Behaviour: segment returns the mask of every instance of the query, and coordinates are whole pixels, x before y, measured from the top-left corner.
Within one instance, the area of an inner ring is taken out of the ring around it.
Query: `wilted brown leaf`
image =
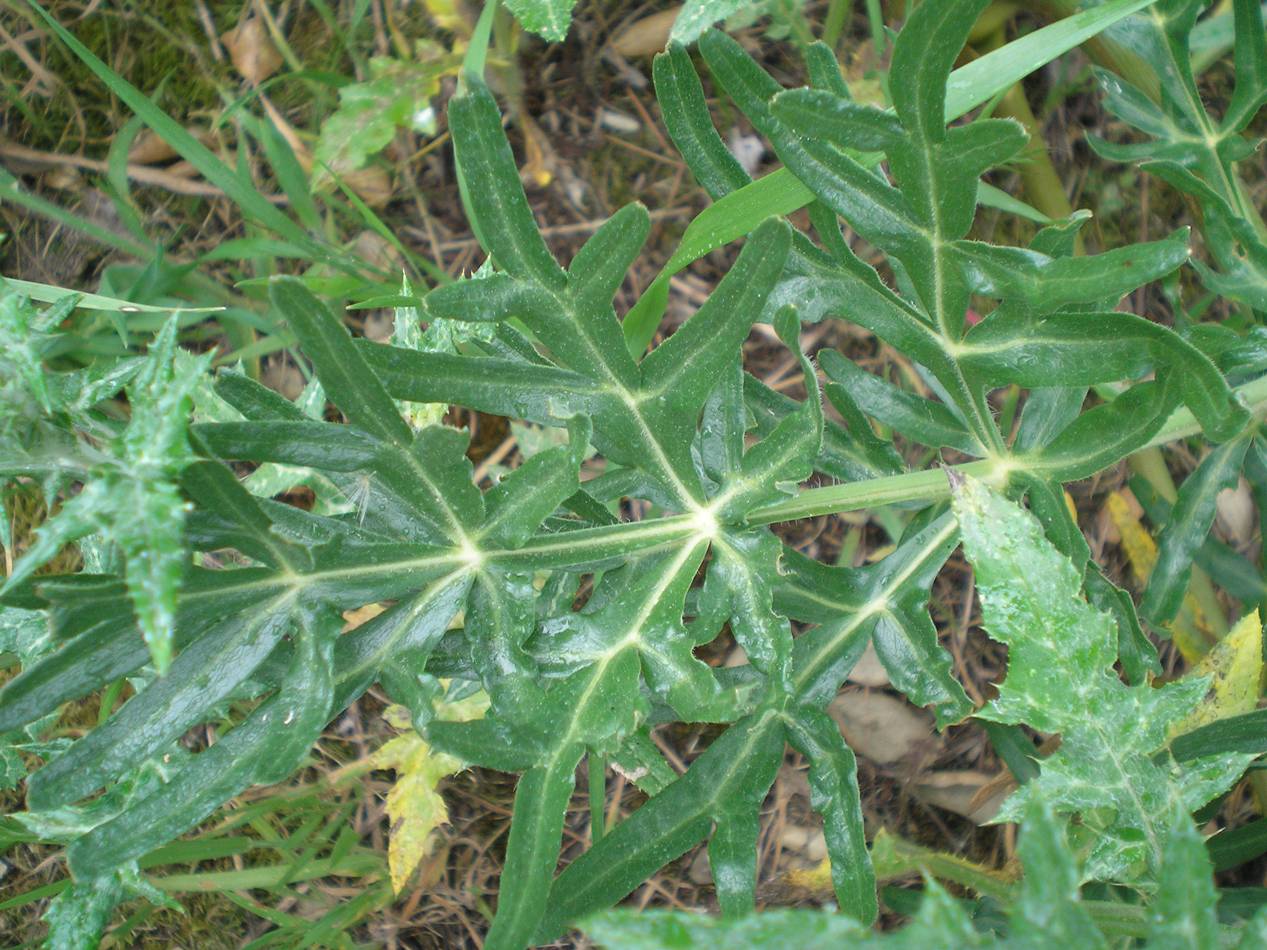
[[[680,5],[634,21],[622,27],[612,38],[609,45],[619,55],[632,58],[653,55],[665,49],[673,25],[681,9]]]
[[[269,34],[267,27],[262,20],[256,17],[250,17],[222,35],[221,40],[229,54],[234,68],[252,85],[257,85],[277,72],[284,60]]]

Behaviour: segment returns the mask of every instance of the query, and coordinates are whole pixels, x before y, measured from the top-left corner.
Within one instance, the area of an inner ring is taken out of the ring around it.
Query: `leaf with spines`
[[[538,34],[548,41],[559,42],[565,38],[571,21],[571,14],[577,0],[506,0],[506,6],[516,17],[525,29]]]
[[[614,910],[591,917],[581,928],[600,945],[640,950],[690,950],[728,944],[755,948],[842,945],[865,948],[916,948],[939,946],[1037,949],[1060,945],[1107,949],[1119,936],[1121,903],[1095,905],[1081,897],[1080,886],[1083,876],[1060,818],[1047,800],[1038,796],[1025,810],[1018,852],[1025,873],[1006,912],[1007,926],[1003,933],[977,929],[970,914],[971,905],[948,894],[937,882],[928,879],[916,912],[905,926],[878,934],[852,914],[802,909],[778,909],[731,920],[684,912]],[[1133,919],[1130,931],[1142,947],[1160,950],[1183,947],[1250,946],[1261,932],[1261,914],[1248,926],[1238,929],[1220,925],[1215,914],[1217,895],[1201,837],[1186,814],[1169,812],[1164,817],[1169,829],[1158,888],[1139,918]]]
[[[808,760],[811,804],[823,819],[836,898],[847,913],[870,921],[877,907],[852,754],[824,710],[871,641],[894,687],[950,725],[972,709],[927,610],[933,582],[958,540],[941,471],[909,471],[887,431],[979,457],[970,466],[1028,501],[1081,578],[1119,622],[1096,638],[1106,665],[1141,636],[1121,592],[1096,582],[1061,486],[1175,432],[1239,433],[1247,420],[1219,374],[1267,365],[1253,343],[1164,329],[1113,309],[1122,295],[1173,270],[1188,256],[1184,234],[1079,260],[1069,254],[1081,216],[1048,227],[1025,248],[997,248],[969,238],[983,173],[1016,151],[1019,129],[994,119],[946,127],[977,95],[948,85],[949,68],[980,3],[954,0],[917,5],[896,45],[892,113],[852,102],[826,47],[805,53],[815,90],[783,92],[736,43],[709,33],[700,48],[718,86],[778,148],[789,167],[769,179],[784,192],[746,180],[709,121],[701,87],[681,47],[656,63],[667,125],[705,189],[722,200],[688,232],[694,249],[748,235],[713,295],[647,353],[669,280],[659,278],[621,322],[616,305],[652,226],[649,213],[633,203],[602,224],[564,268],[541,235],[491,93],[473,76],[451,101],[449,117],[464,204],[488,257],[475,277],[376,303],[409,309],[391,346],[358,339],[307,288],[314,277],[269,279],[270,298],[316,375],[299,405],[234,372],[194,383],[202,409],[174,498],[194,509],[183,522],[181,589],[171,621],[173,667],[30,779],[31,827],[109,801],[110,809],[65,831],[75,872],[94,875],[158,846],[249,785],[284,778],[325,723],[377,681],[437,751],[520,776],[489,947],[545,942],[629,894],[666,863],[706,841],[720,902],[731,918],[754,907],[760,813],[790,745]],[[94,560],[99,575],[21,578],[4,593],[5,606],[48,611],[53,646],[0,688],[0,730],[20,729],[147,663],[123,572]],[[821,356],[841,424],[823,416],[815,365],[800,350],[797,323],[839,314],[898,348],[913,370],[893,386],[833,354]],[[601,811],[600,758],[615,763],[650,797],[555,876],[579,762],[592,756],[591,807]],[[827,567],[783,542],[770,521],[890,503],[873,518],[894,543]],[[422,422],[417,405],[464,408],[553,427],[541,452],[523,444],[505,472],[477,482],[467,433]],[[126,761],[168,754],[185,728],[215,720],[221,739],[202,753],[178,755],[161,778],[125,800]],[[770,322],[794,358],[779,392],[742,372],[743,348],[760,322]],[[429,717],[429,686],[440,676],[489,695],[488,718],[458,725]],[[712,740],[679,776],[654,747],[651,729],[680,721],[709,723]],[[966,946],[986,939],[945,892],[930,891],[921,919]],[[1177,736],[1189,804],[1216,791],[1227,757],[1190,755],[1191,736]],[[319,506],[308,512],[271,499],[280,465],[318,487]],[[992,386],[1030,386],[1015,440],[996,423]],[[889,257],[890,268],[871,268],[846,243],[839,215]],[[1032,902],[1070,903],[1068,861]],[[812,238],[769,216],[806,204]],[[373,605],[379,613],[341,636],[339,614]],[[461,345],[414,349],[419,323]],[[971,295],[999,302],[982,321],[967,319]],[[715,648],[747,662],[719,669],[702,660]],[[535,4],[556,30],[569,3]],[[225,461],[265,465],[243,482]],[[133,369],[84,381],[88,394]],[[1118,820],[1088,807],[1084,828]],[[1061,926],[1078,931],[1075,902]],[[1089,386],[1102,402],[1083,412]]]
[[[1231,755],[1214,765],[1214,778],[1184,790],[1166,762],[1154,759],[1173,726],[1183,721],[1206,693],[1208,678],[1190,677],[1159,687],[1123,684],[1112,667],[1116,654],[1114,620],[1082,600],[1078,572],[1044,537],[1036,518],[978,481],[955,476],[954,501],[966,554],[974,568],[986,632],[1009,647],[1008,673],[995,698],[977,715],[999,723],[1026,724],[1042,732],[1061,734],[1061,748],[1042,763],[1040,777],[1026,784],[1004,804],[1000,820],[1021,816],[1028,801],[1040,795],[1063,813],[1079,815],[1090,849],[1086,875],[1100,881],[1157,874],[1167,847],[1172,802],[1190,793],[1189,807],[1194,809],[1239,778],[1244,762]]]
[[[63,546],[98,531],[107,531],[126,557],[125,580],[141,630],[157,671],[165,674],[172,658],[172,633],[178,588],[184,569],[185,549],[181,535],[186,507],[174,482],[180,470],[192,457],[185,437],[190,392],[210,357],[199,358],[192,374],[176,374],[173,362],[177,324],[174,318],[164,326],[128,387],[131,417],[126,428],[112,440],[107,452],[95,453],[81,475],[89,479],[82,490],[40,528],[36,538],[0,588],[0,594],[12,590],[52,559]]]

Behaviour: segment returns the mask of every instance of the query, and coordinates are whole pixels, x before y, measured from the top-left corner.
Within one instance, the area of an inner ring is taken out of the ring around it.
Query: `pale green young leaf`
[[[1209,685],[1204,678],[1187,678],[1159,688],[1125,685],[1114,672],[1116,636],[1112,619],[1083,601],[1077,571],[1044,537],[1036,519],[976,480],[955,478],[954,503],[967,556],[973,565],[987,633],[1009,646],[1009,669],[997,697],[978,715],[998,722],[1020,723],[1063,736],[1060,750],[1042,762],[1041,774],[1009,799],[999,817],[1023,815],[1025,803],[1040,795],[1064,813],[1078,815],[1091,846],[1086,874],[1094,879],[1120,879],[1158,873],[1171,829],[1171,804],[1180,794],[1169,768],[1152,757],[1166,742],[1168,730],[1196,705]],[[1230,759],[1222,779],[1224,786],[1239,776]]]
[[[1219,898],[1213,879],[1213,872],[1205,840],[1183,807],[1171,808],[1172,830],[1168,836],[1156,894],[1150,906],[1149,935],[1147,946],[1159,950],[1181,950],[1188,947],[1215,947],[1222,942],[1216,910]]]
[[[97,531],[108,530],[126,557],[125,579],[141,629],[159,673],[165,672],[172,658],[171,631],[185,558],[181,531],[186,507],[175,485],[175,477],[190,458],[186,432],[190,395],[210,357],[200,358],[188,374],[176,374],[174,363],[176,324],[174,319],[166,324],[128,388],[132,416],[123,432],[111,440],[108,451],[95,454],[85,488],[66,503],[58,514],[42,526],[33,544],[15,566],[1,590],[9,592],[55,556],[64,545]]]
[[[116,874],[110,874],[76,883],[57,896],[50,904],[44,916],[49,928],[46,944],[51,950],[94,950],[99,944],[111,914],[124,897],[123,885]]]
[[[454,55],[442,55],[426,61],[406,61],[384,56],[372,57],[369,62],[369,77],[363,82],[350,83],[339,88],[339,107],[323,121],[313,154],[314,167],[313,188],[330,187],[332,178],[341,178],[364,167],[371,157],[390,144],[399,128],[410,128],[418,132],[434,132],[435,117],[430,101],[439,93],[441,77],[456,70],[460,60]]]
[[[1073,856],[1075,851],[1067,838],[1064,823],[1044,796],[1038,794],[1026,808],[1018,852],[1025,870],[1021,892],[1011,912],[1011,941],[1019,948],[1043,948],[1054,944],[1092,948],[1105,947],[1107,943],[1081,904],[1080,888],[1082,876]]]
[[[552,42],[560,42],[565,39],[571,20],[572,10],[577,0],[505,0],[507,8],[515,15],[524,28]]]
[[[723,917],[741,917],[752,912],[755,908],[760,821],[757,812],[746,803],[731,811],[724,812],[716,818],[708,846],[709,866]]]
[[[747,7],[752,5],[753,0],[686,0],[674,22],[670,37],[673,42],[688,45],[698,39],[708,28]]]

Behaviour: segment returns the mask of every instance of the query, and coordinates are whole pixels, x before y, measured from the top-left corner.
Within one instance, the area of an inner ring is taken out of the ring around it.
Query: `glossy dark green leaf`
[[[419,593],[397,604],[336,640],[333,655],[335,675],[333,708],[343,709],[371,685],[380,668],[394,656],[407,650],[423,655],[439,642],[447,627],[464,603],[470,587],[469,578],[445,576],[425,586]]]
[[[903,435],[931,448],[949,447],[974,455],[983,455],[984,451],[976,439],[965,430],[962,424],[947,407],[896,387],[866,372],[836,352],[828,350],[819,355],[820,364],[828,377],[847,391],[848,395],[863,412],[894,429]]]
[[[1225,871],[1257,858],[1267,850],[1267,820],[1259,819],[1235,829],[1224,829],[1207,839],[1206,844],[1209,857],[1215,871]]]
[[[308,551],[286,541],[272,530],[272,523],[255,498],[244,489],[230,468],[215,462],[199,462],[185,468],[181,475],[181,484],[187,493],[206,509],[213,510],[230,521],[239,529],[234,546],[244,553],[274,567],[301,570],[312,565]]]
[[[975,20],[986,5],[986,0],[957,0],[929,8],[909,17],[894,48],[891,70],[890,90],[895,110],[906,128],[921,139],[939,143],[944,137],[945,121],[944,108],[947,78]]]
[[[1063,487],[1057,482],[1050,482],[1022,473],[1013,480],[1016,485],[1024,489],[1028,508],[1038,519],[1042,525],[1047,538],[1070,562],[1079,573],[1085,573],[1090,557],[1090,550],[1068,502]]]
[[[1111,401],[1092,408],[1078,417],[1025,463],[1029,470],[1059,481],[1068,481],[1086,477],[1147,444],[1161,428],[1179,403],[1178,385],[1168,376],[1160,380],[1135,385]]]
[[[1253,605],[1267,600],[1267,580],[1258,566],[1249,558],[1239,553],[1231,546],[1219,540],[1211,533],[1193,554],[1195,564],[1205,570],[1225,591],[1245,605]],[[1132,477],[1129,482],[1132,492],[1140,503],[1148,520],[1156,525],[1163,526],[1169,522],[1173,506],[1158,495],[1148,483],[1137,477]],[[1250,454],[1246,456],[1246,472],[1252,472],[1250,457],[1254,451],[1251,444]]]
[[[1083,407],[1087,394],[1087,389],[1083,387],[1038,387],[1029,392],[1013,446],[1014,451],[1025,452],[1043,447],[1077,418]]]
[[[870,642],[895,687],[949,726],[972,710],[927,608],[935,578],[959,539],[942,470],[910,471],[888,436],[978,457],[960,466],[1027,500],[1042,526],[1008,505],[966,530],[990,630],[1009,642],[1009,674],[985,714],[1010,723],[992,734],[1027,784],[1005,813],[1021,817],[1026,882],[990,889],[1011,915],[950,896],[934,883],[889,907],[912,912],[909,946],[988,944],[1005,925],[1011,938],[1097,946],[1106,906],[1078,894],[1083,876],[1145,887],[1108,922],[1135,938],[1196,919],[1169,866],[1174,844],[1194,895],[1211,900],[1173,804],[1200,809],[1244,768],[1249,754],[1225,736],[1216,753],[1181,759],[1168,732],[1205,681],[1145,686],[1154,659],[1128,598],[1093,569],[1061,481],[1094,473],[1142,446],[1199,435],[1240,438],[1267,391],[1253,376],[1267,367],[1258,335],[1211,322],[1224,308],[1182,298],[1185,235],[1083,257],[1072,253],[1085,214],[1050,223],[1023,249],[967,240],[983,193],[983,172],[1016,159],[1027,138],[1015,122],[986,118],[946,125],[1002,80],[970,66],[971,91],[949,75],[984,0],[914,4],[894,50],[893,111],[856,103],[828,46],[804,50],[813,89],[785,91],[736,41],[712,32],[700,44],[717,88],[774,147],[787,168],[752,183],[721,141],[687,52],[675,46],[654,66],[667,126],[715,204],[688,227],[683,246],[621,324],[616,307],[651,229],[647,210],[633,203],[598,225],[564,271],[541,236],[493,98],[475,75],[465,76],[449,111],[461,196],[488,261],[420,298],[407,283],[390,297],[317,276],[272,281],[273,310],[288,320],[317,377],[297,404],[232,371],[211,392],[198,372],[134,369],[131,435],[110,407],[74,400],[114,396],[133,366],[59,371],[42,391],[47,339],[23,340],[22,406],[34,406],[43,429],[19,455],[0,445],[10,468],[73,500],[60,541],[100,532],[99,507],[148,508],[151,536],[116,565],[93,538],[84,545],[92,573],[76,578],[17,577],[4,602],[50,618],[41,651],[0,693],[0,725],[54,713],[62,702],[142,669],[148,656],[128,593],[147,579],[171,586],[173,665],[31,779],[32,804],[95,810],[70,849],[76,875],[100,875],[182,832],[250,785],[285,779],[327,720],[377,683],[442,753],[520,775],[489,946],[513,948],[546,941],[629,894],[666,863],[706,840],[725,922],[698,931],[737,942],[767,931],[753,909],[763,805],[790,744],[808,759],[811,804],[822,817],[841,914],[779,917],[799,944],[829,933],[863,946],[877,906],[853,756],[824,710]],[[578,762],[606,760],[647,795],[556,878]],[[893,347],[918,383],[892,386],[831,352],[822,357],[840,424],[824,418],[815,366],[800,349],[799,323],[844,318]],[[1239,194],[1210,175],[1248,157],[1239,128],[1169,176],[1202,204],[1208,236],[1241,234]],[[645,357],[675,274],[704,250],[747,235],[746,245],[712,296]],[[835,568],[797,552],[767,522],[865,508],[875,529],[850,529]],[[398,309],[392,346],[356,339],[303,285]],[[429,424],[448,406],[510,418],[516,450],[472,465],[471,434],[503,431],[480,417],[470,432]],[[1137,18],[1148,50],[1180,61],[1195,14],[1185,0],[1158,0],[1166,19]],[[706,750],[678,775],[657,749],[650,730],[678,722],[708,723]],[[776,390],[743,374],[743,354],[768,322],[792,354]],[[431,707],[441,677],[489,694],[485,719],[439,722]],[[1119,298],[1164,275],[1176,330],[1112,310]],[[1118,108],[1163,134],[1169,122],[1200,138],[1191,103],[1163,98],[1155,108],[1125,93]],[[1199,275],[1233,299],[1251,299],[1257,263],[1237,271],[1224,240]],[[1235,112],[1252,108],[1264,44],[1240,40]],[[1141,0],[1110,0],[1057,25],[1066,39],[1122,16]],[[144,457],[151,441],[164,446],[159,492],[139,495],[125,460]],[[981,60],[1033,68],[1047,27]],[[171,753],[162,786],[130,792],[135,760]],[[220,740],[195,755],[173,745],[190,726],[214,721]],[[700,658],[725,630],[747,662],[716,667]],[[185,449],[184,377],[196,388],[195,461]],[[1041,765],[1021,722],[1064,742]],[[155,578],[138,555],[152,547],[180,572]],[[341,613],[374,604],[382,611],[343,635]],[[811,232],[768,220],[808,205]],[[313,489],[311,511],[285,504],[297,484]],[[104,785],[112,810],[72,804]],[[219,458],[267,466],[242,481]],[[1172,890],[1173,916],[1146,894],[1159,884]],[[101,481],[92,453],[105,446],[112,458]],[[1245,382],[1243,407],[1221,373]],[[1196,86],[1180,64],[1172,90]],[[327,423],[326,396],[348,421]]]
[[[534,767],[524,774],[517,787],[509,843],[499,891],[498,912],[484,945],[495,950],[511,950],[525,945],[537,924],[548,891],[562,833],[564,816],[575,782],[575,770],[581,755],[580,745],[572,745],[551,760],[548,765]]]
[[[99,624],[78,625],[77,634],[59,649],[34,663],[0,689],[0,732],[7,732],[54,712],[61,703],[74,699],[143,667],[149,656],[125,597],[118,597],[118,608],[108,611]],[[282,593],[282,585],[270,584],[268,571],[250,569],[239,572],[210,572],[185,579],[184,596],[176,617],[173,646],[178,651],[224,616],[249,611],[256,605]]]
[[[290,622],[285,602],[258,610],[253,618],[229,617],[176,655],[171,675],[157,681],[130,700],[108,720],[28,779],[28,800],[34,809],[50,809],[81,799],[174,741],[234,690],[261,663],[283,637]]]
[[[495,358],[481,358],[403,349],[357,340],[358,346],[372,370],[377,374],[393,398],[422,403],[454,403],[488,413],[519,418],[545,424],[558,425],[576,413],[596,411],[607,395],[594,380],[583,375],[554,367]]]
[[[875,878],[863,833],[863,823],[854,754],[844,742],[834,721],[820,711],[800,708],[788,722],[788,742],[808,759],[810,766],[811,805],[822,815],[834,890],[840,911],[850,918],[870,924],[878,914]]]
[[[1141,612],[1155,623],[1166,623],[1177,614],[1190,579],[1194,554],[1206,538],[1214,521],[1216,498],[1221,490],[1235,487],[1250,440],[1244,436],[1215,448],[1180,487],[1178,498],[1158,542],[1158,559],[1150,575],[1141,605]]]
[[[539,750],[526,743],[509,728],[497,721],[484,719],[465,722],[433,721],[427,728],[428,738],[436,748],[472,765],[510,773],[526,772],[534,766]]]
[[[226,800],[254,782],[277,782],[294,768],[314,740],[330,714],[331,687],[330,658],[332,646],[341,624],[336,616],[306,617],[300,625],[294,657],[281,689],[253,711],[245,721],[205,751],[197,755],[165,785],[74,842],[68,849],[68,861],[76,877],[92,878],[144,854],[194,826]]]
[[[656,96],[666,128],[676,148],[701,186],[713,200],[750,183],[751,179],[725,145],[711,120],[700,81],[689,55],[681,44],[671,42],[666,50],[655,58],[653,68]]]
[[[819,624],[795,641],[793,687],[804,703],[824,702],[834,695],[871,638],[893,683],[920,705],[931,703],[941,725],[960,720],[972,707],[952,674],[950,656],[937,645],[935,630],[925,611],[929,586],[957,541],[953,521],[944,516],[929,523],[914,526],[895,551],[876,565],[855,569],[826,566],[785,550],[784,561],[789,577],[775,599],[776,607],[790,616]]]
[[[1064,313],[1033,320],[1018,316],[1000,314],[976,326],[965,338],[960,359],[969,372],[995,384],[1010,382],[1025,386],[1081,385],[1139,377],[1154,368],[1172,370],[1184,402],[1200,421],[1211,438],[1222,441],[1238,434],[1248,418],[1244,407],[1235,401],[1227,384],[1207,357],[1172,331],[1129,314]]]
[[[318,467],[333,471],[352,472],[368,468],[382,451],[382,443],[365,432],[351,427],[304,419],[272,422],[255,421],[195,424],[190,433],[206,453],[224,460],[247,460],[305,467]]]
[[[903,135],[903,128],[900,120],[891,112],[852,101],[838,92],[809,89],[780,96],[778,112],[793,127],[806,128],[817,121],[821,137],[839,146],[861,152],[877,151],[883,152],[901,143]]]
[[[863,416],[855,408],[853,416],[841,408],[849,429],[831,420],[824,420],[822,447],[814,465],[818,471],[844,481],[859,481],[900,472],[905,466],[891,444],[877,439]],[[763,437],[799,405],[796,401],[773,390],[754,378],[745,374],[743,385],[746,407],[753,417],[758,437]]]
[[[353,424],[370,434],[388,442],[406,443],[411,435],[409,427],[400,416],[392,400],[368,366],[340,321],[298,279],[279,277],[271,281],[269,287],[270,299],[298,337],[307,355],[312,361],[329,397],[348,417]]]
[[[616,903],[662,866],[684,853],[708,834],[718,811],[733,797],[768,790],[783,755],[783,727],[772,714],[761,714],[733,725],[703,753],[679,779],[606,834],[600,843],[571,863],[552,885],[546,915],[533,939],[539,943],[554,939],[571,922]]]
[[[954,249],[977,291],[1007,300],[1010,305],[1047,312],[1075,304],[1096,304],[1106,300],[1114,306],[1121,297],[1146,284],[1168,274],[1189,261],[1189,231],[1181,227],[1166,239],[1133,245],[1089,256],[1051,258],[1032,250],[1002,247],[970,241],[957,242]]]
[[[715,611],[717,620],[727,620],[738,643],[745,651],[748,662],[770,678],[770,687],[780,693],[786,692],[792,645],[792,633],[788,621],[773,610],[773,590],[779,582],[781,545],[769,531],[759,531],[729,532],[716,540],[703,596],[702,612]],[[706,603],[714,598],[718,603]]]
[[[646,407],[643,412],[650,425],[665,433],[673,433],[672,449],[679,453],[684,451],[698,415],[721,367],[733,360],[781,272],[790,244],[789,226],[781,222],[770,221],[753,233],[736,263],[700,310],[669,338],[641,362],[642,385],[639,395]]]
[[[1178,735],[1172,741],[1170,747],[1171,753],[1177,761],[1188,761],[1207,756],[1230,752],[1240,752],[1258,754],[1267,751],[1267,710],[1256,710],[1252,712],[1220,719],[1192,731]]]
[[[758,856],[759,816],[749,803],[743,801],[742,806],[717,816],[708,847],[709,863],[716,893],[724,916],[739,917],[754,911]]]
[[[450,101],[448,116],[456,157],[465,185],[463,195],[477,234],[497,265],[514,277],[527,278],[553,291],[561,291],[567,279],[541,238],[524,194],[512,152],[502,130],[501,119],[495,100],[481,81],[468,77],[468,90]]]
[[[651,224],[649,213],[642,204],[628,204],[606,221],[578,251],[569,268],[569,289],[578,309],[584,312],[604,312],[610,309],[612,299],[619,290],[647,238]],[[623,340],[613,320],[595,321],[594,331],[605,330],[602,337],[595,337],[602,348],[615,350]]]

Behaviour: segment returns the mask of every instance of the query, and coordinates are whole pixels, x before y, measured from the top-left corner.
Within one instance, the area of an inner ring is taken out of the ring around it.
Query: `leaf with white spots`
[[[1017,820],[1030,799],[1041,795],[1062,813],[1080,818],[1079,833],[1090,850],[1086,872],[1090,878],[1122,880],[1157,874],[1167,845],[1174,802],[1184,800],[1183,774],[1155,754],[1165,746],[1172,727],[1189,717],[1207,691],[1209,677],[1190,677],[1159,687],[1124,684],[1115,670],[1116,632],[1112,618],[1084,601],[1077,571],[1045,538],[1039,520],[979,481],[955,477],[954,502],[966,554],[974,569],[986,633],[1009,647],[1008,673],[995,698],[977,715],[1005,724],[1027,724],[1039,731],[1061,735],[1061,748],[1042,762],[1040,776],[1024,786],[1004,804],[998,820]],[[1213,765],[1214,775],[1202,787],[1226,785],[1239,776],[1244,760],[1229,756]],[[1188,800],[1191,809],[1205,802]]]

